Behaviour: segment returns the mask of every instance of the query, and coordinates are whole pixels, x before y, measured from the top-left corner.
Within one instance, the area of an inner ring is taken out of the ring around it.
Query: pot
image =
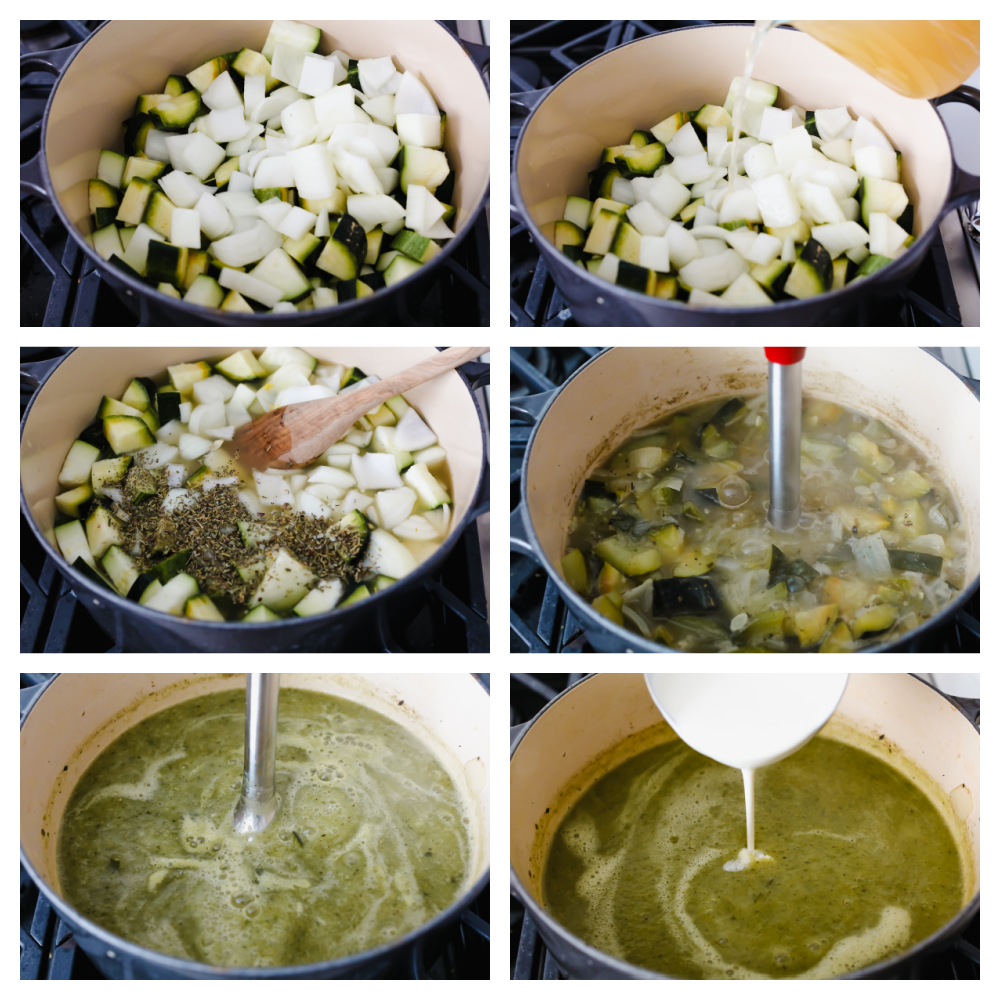
[[[469,873],[459,899],[428,923],[388,945],[355,955],[305,966],[232,969],[218,968],[152,951],[122,939],[94,924],[61,898],[56,863],[57,835],[61,818],[73,788],[93,759],[118,735],[150,715],[179,702],[210,692],[244,687],[244,674],[57,674],[31,706],[21,725],[21,862],[71,930],[79,944],[105,976],[116,979],[362,979],[402,972],[450,925],[489,882],[489,695],[474,675],[282,674],[282,686],[303,688],[348,698],[382,713],[410,730],[436,751],[468,803],[472,847]]]
[[[422,76],[449,117],[444,148],[456,173],[454,237],[435,260],[398,285],[344,305],[295,314],[231,314],[179,302],[109,264],[82,238],[93,230],[88,201],[88,180],[96,175],[99,150],[121,148],[121,122],[133,115],[135,95],[159,91],[168,75],[193,68],[221,53],[243,46],[261,51],[272,21],[145,21],[107,21],[81,45],[21,57],[21,74],[42,69],[58,76],[42,121],[40,153],[21,167],[21,188],[50,201],[70,235],[126,305],[136,313],[142,303],[153,304],[178,325],[358,325],[390,305],[401,322],[410,317],[465,235],[486,199],[489,182],[489,96],[481,70],[490,50],[461,43],[441,23],[433,21],[304,21],[323,30],[320,52],[342,48],[356,58],[394,56],[398,64]]]
[[[140,652],[255,652],[347,649],[378,628],[388,615],[402,617],[417,600],[421,586],[442,564],[466,527],[483,511],[488,500],[487,456],[483,423],[466,377],[454,370],[407,393],[447,449],[454,491],[454,508],[448,536],[434,555],[394,586],[362,602],[321,615],[246,626],[231,622],[203,622],[160,614],[94,584],[67,565],[54,540],[55,497],[60,466],[76,434],[91,422],[103,391],[117,396],[133,377],[158,377],[168,366],[203,358],[230,354],[238,347],[77,348],[57,361],[26,366],[40,384],[21,422],[21,507],[37,538],[102,628],[126,650]],[[355,365],[384,379],[430,356],[434,349],[415,347],[384,348],[308,347],[320,360]],[[484,372],[484,365],[465,366],[475,380]]]
[[[623,141],[632,128],[647,128],[678,109],[696,108],[727,93],[732,79],[742,71],[751,25],[689,26],[632,41],[586,62],[550,89],[512,96],[512,102],[530,111],[515,148],[511,180],[512,200],[579,323],[598,326],[725,326],[836,325],[859,318],[868,300],[893,294],[915,274],[931,246],[944,212],[978,198],[979,180],[956,166],[947,132],[935,107],[955,100],[979,108],[979,92],[966,86],[931,102],[902,97],[811,37],[788,27],[770,32],[755,64],[754,77],[779,85],[779,104],[810,109],[847,105],[855,116],[863,115],[879,125],[903,154],[903,183],[915,207],[916,242],[895,263],[863,281],[812,299],[787,301],[763,308],[691,308],[677,301],[662,300],[610,284],[575,265],[555,248],[552,221],[562,217],[564,196],[585,193],[586,174],[594,168],[604,147]]]
[[[767,391],[767,363],[760,348],[618,348],[608,349],[582,366],[557,390],[513,401],[512,408],[519,418],[535,423],[525,454],[521,479],[521,503],[511,516],[511,545],[541,563],[599,651],[677,652],[609,622],[567,585],[559,568],[572,515],[584,478],[631,432],[672,409],[727,394]],[[980,533],[978,384],[961,378],[924,350],[908,348],[809,348],[803,367],[803,393],[849,405],[896,428],[927,455],[948,481],[964,516],[970,549],[966,587],[937,615],[893,642],[867,647],[865,651],[901,650],[910,640],[954,615],[978,587]]]
[[[607,750],[663,720],[650,697],[641,674],[600,674],[587,677],[548,704],[533,721],[512,734],[511,765],[511,887],[535,922],[544,941],[564,970],[574,978],[637,979],[671,978],[634,966],[595,949],[560,926],[540,904],[539,880],[543,859],[535,849],[536,830],[557,796],[585,766]],[[864,736],[886,736],[881,744],[916,762],[932,781],[946,809],[950,798],[958,832],[966,838],[974,869],[967,883],[964,909],[936,933],[907,952],[840,978],[906,978],[898,973],[919,953],[944,946],[957,936],[978,911],[980,874],[980,775],[978,730],[951,699],[914,677],[903,674],[852,674],[832,723],[842,723]],[[558,816],[549,822],[554,831]]]

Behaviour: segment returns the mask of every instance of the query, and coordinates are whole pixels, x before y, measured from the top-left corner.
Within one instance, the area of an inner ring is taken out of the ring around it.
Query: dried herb
[[[255,589],[265,555],[280,548],[285,548],[321,579],[339,578],[350,584],[363,574],[353,565],[363,549],[363,540],[357,532],[337,529],[326,521],[288,510],[275,510],[254,518],[237,494],[245,482],[208,489],[190,488],[188,504],[179,504],[169,511],[162,507],[169,490],[165,469],[136,468],[130,469],[123,485],[123,501],[114,508],[138,544],[137,565],[142,572],[176,553],[191,550],[185,571],[196,579],[202,591],[238,613]],[[236,522],[253,520],[271,537],[257,548],[246,548]],[[239,474],[231,465],[213,471],[213,477],[222,478]]]

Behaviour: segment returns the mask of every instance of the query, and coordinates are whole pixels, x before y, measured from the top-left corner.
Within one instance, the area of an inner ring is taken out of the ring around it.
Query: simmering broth
[[[121,735],[94,760],[74,790],[61,823],[58,845],[59,877],[64,897],[81,913],[108,930],[153,950],[225,967],[307,964],[371,949],[410,932],[450,905],[463,889],[469,866],[468,820],[459,790],[430,749],[388,717],[339,697],[282,688],[279,707],[277,777],[283,804],[269,830],[249,838],[232,833],[232,812],[239,795],[242,774],[245,696],[242,689],[205,695],[152,715]]]
[[[588,476],[575,509],[562,566],[567,581],[610,620],[672,647],[691,652],[796,651],[846,652],[892,639],[920,625],[952,600],[965,583],[967,544],[960,509],[939,472],[904,436],[878,420],[823,399],[803,400],[802,517],[794,532],[776,533],[767,522],[769,464],[766,395],[703,402],[668,415],[634,434]]]

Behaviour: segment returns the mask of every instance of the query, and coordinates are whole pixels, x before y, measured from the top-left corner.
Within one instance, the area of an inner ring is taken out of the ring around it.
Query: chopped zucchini
[[[627,576],[638,576],[653,572],[660,567],[662,559],[658,550],[654,547],[643,547],[623,542],[616,536],[610,536],[594,546],[594,553]]]
[[[79,486],[56,496],[55,501],[56,509],[62,514],[69,518],[79,519],[81,515],[80,508],[92,498],[93,494],[92,486],[88,483]]]
[[[804,611],[797,612],[794,619],[795,623],[795,632],[803,649],[819,644],[824,640],[835,624],[840,611],[836,604],[826,604]]]
[[[892,627],[898,616],[898,610],[891,605],[884,604],[867,607],[861,610],[850,623],[850,631],[855,640],[867,635],[875,635],[886,631]]]
[[[619,227],[622,223],[621,215],[606,209],[601,209],[591,229],[583,251],[590,254],[603,255],[609,253]]]
[[[70,487],[85,485],[91,481],[91,472],[100,455],[100,448],[81,440],[75,440],[71,446],[58,476],[59,485]]]
[[[104,434],[115,453],[119,455],[136,451],[142,448],[149,447],[156,443],[155,439],[145,421],[140,417],[118,414],[105,417],[104,422]]]
[[[798,299],[806,299],[823,293],[832,287],[833,275],[832,261],[825,247],[815,239],[810,238],[792,268],[783,289],[786,294]]]

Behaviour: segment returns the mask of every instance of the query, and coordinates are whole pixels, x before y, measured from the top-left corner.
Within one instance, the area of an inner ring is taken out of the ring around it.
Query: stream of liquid
[[[750,41],[746,50],[743,76],[733,110],[733,143],[730,154],[729,186],[727,194],[732,192],[734,179],[738,174],[737,145],[743,120],[748,90],[754,64],[769,30],[781,22],[776,20],[755,20]]]
[[[790,24],[809,34],[900,94],[917,99],[928,99],[946,94],[962,84],[980,65],[980,21],[806,21],[756,20],[746,52],[743,77],[733,111],[733,143],[729,174],[729,191],[738,172],[735,144],[739,137],[745,111],[746,98],[754,64],[768,32],[777,25]]]

